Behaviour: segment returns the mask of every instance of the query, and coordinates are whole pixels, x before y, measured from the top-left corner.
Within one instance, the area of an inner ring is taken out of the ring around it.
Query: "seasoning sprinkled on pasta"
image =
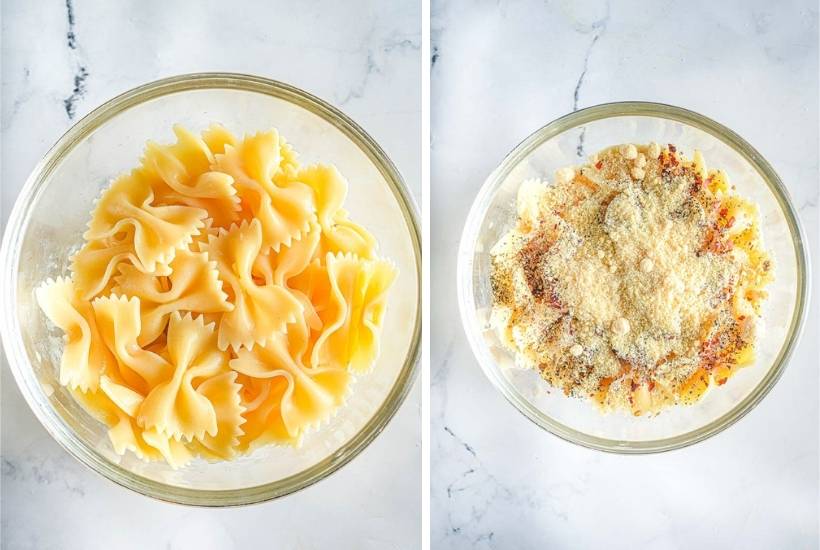
[[[689,160],[673,146],[627,144],[598,152],[590,164],[558,170],[553,185],[536,179],[523,182],[518,192],[516,226],[492,248],[493,324],[521,367],[537,369],[548,383],[573,396],[592,399],[606,410],[626,410],[636,415],[656,413],[669,406],[697,402],[709,387],[724,384],[738,369],[752,362],[756,325],[767,284],[773,279],[773,265],[760,240],[757,207],[737,194],[721,170],[708,170],[699,151]]]

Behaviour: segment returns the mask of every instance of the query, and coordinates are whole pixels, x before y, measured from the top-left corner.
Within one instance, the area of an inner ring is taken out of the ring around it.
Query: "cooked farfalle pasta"
[[[330,419],[348,397],[354,377],[368,370],[377,358],[388,290],[398,273],[391,262],[378,258],[376,241],[368,231],[351,221],[343,207],[349,184],[334,166],[300,166],[293,148],[274,130],[238,139],[221,126],[215,124],[199,135],[175,126],[176,143],[164,146],[149,141],[138,168],[115,179],[94,207],[83,247],[71,258],[71,276],[45,281],[36,291],[36,299],[49,320],[65,333],[59,380],[90,413],[108,426],[111,444],[119,455],[129,450],[143,460],[163,460],[177,468],[198,456],[208,460],[225,460],[268,444],[299,445],[305,433]]]
[[[49,280],[36,290],[37,301],[49,319],[65,333],[65,344],[61,361],[59,379],[61,384],[70,388],[85,391],[97,389],[101,373],[109,370],[114,367],[114,359],[110,350],[103,344],[97,326],[97,322],[90,304],[81,298],[70,280],[64,277],[56,280]]]
[[[138,341],[139,345],[146,345],[156,340],[163,332],[172,313],[179,311],[192,311],[206,313],[214,313],[230,311],[234,308],[228,301],[228,296],[222,289],[222,282],[219,278],[215,262],[209,260],[208,254],[203,252],[197,253],[181,249],[169,265],[171,272],[166,278],[143,273],[138,267],[124,263],[119,266],[120,275],[114,278],[116,284],[112,290],[114,294],[138,297],[142,321],[142,329]]]
[[[309,227],[309,223],[316,215],[316,196],[309,186],[294,177],[296,162],[293,152],[275,130],[250,136],[237,146],[225,144],[224,153],[216,155],[216,168],[233,177],[235,186],[239,194],[245,220],[255,219],[259,223],[261,235],[261,253],[271,249],[278,250],[282,244],[289,245],[293,239],[298,240]]]
[[[148,183],[152,190],[157,204],[170,205],[182,204],[206,210],[211,221],[216,227],[225,227],[238,220],[240,212],[240,199],[233,184],[233,176],[211,169],[215,160],[214,155],[224,149],[217,146],[217,150],[213,152],[204,139],[191,133],[178,125],[174,129],[178,142],[170,146],[163,146],[150,142],[146,149],[141,168],[135,171],[137,177]]]
[[[324,250],[328,252],[354,253],[363,258],[369,258],[373,257],[376,244],[375,239],[363,228],[348,219],[347,213],[342,207],[347,191],[347,184],[343,177],[334,166],[316,165],[299,170],[296,176],[299,181],[308,185],[314,192],[318,220],[321,225],[321,240]]]
[[[312,364],[347,367],[359,372],[366,371],[378,355],[378,338],[384,314],[385,295],[395,276],[395,271],[390,263],[382,260],[363,260],[351,254],[337,255],[328,254],[325,269],[330,287],[330,294],[327,300],[328,306],[320,314],[322,329],[312,351]]]

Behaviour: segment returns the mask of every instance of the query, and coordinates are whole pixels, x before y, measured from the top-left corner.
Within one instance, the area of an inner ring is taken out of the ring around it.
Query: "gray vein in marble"
[[[474,541],[475,542],[472,543],[477,544],[483,541],[487,541],[488,543],[492,542],[492,540],[494,537],[495,533],[492,531],[489,532],[484,534],[479,535]]]
[[[534,491],[527,485],[508,486],[489,471],[473,447],[465,441],[448,426],[443,426],[444,431],[451,437],[444,439],[457,446],[456,459],[462,466],[462,470],[444,488],[446,499],[453,502],[470,502],[469,509],[460,509],[456,506],[446,506],[448,527],[442,536],[459,540],[458,544],[466,544],[470,547],[493,547],[496,527],[494,517],[501,507],[516,506],[539,513],[548,506],[553,516],[566,520],[569,515],[567,501],[570,494],[578,495],[583,491],[568,483],[558,483],[547,486],[542,492]],[[446,360],[442,360],[442,369],[453,353],[452,345],[447,345],[445,352]],[[583,476],[579,481],[583,487],[588,484],[588,476]]]
[[[449,372],[449,366],[455,350],[455,338],[451,336],[445,347],[445,349],[441,355],[441,360],[438,366],[431,372],[431,388],[436,388],[437,394],[431,403],[431,415],[443,418],[446,414],[449,398],[449,394],[447,384],[447,379]]]
[[[471,474],[475,473],[475,468],[471,468],[462,473],[460,477],[449,484],[446,489],[448,498],[452,498],[453,494],[459,492],[463,491],[467,489],[467,487],[456,487],[454,486],[465,477]]]
[[[339,104],[343,106],[354,99],[360,99],[364,94],[371,77],[375,74],[382,73],[383,65],[376,62],[376,52],[389,55],[396,51],[403,51],[408,49],[415,51],[421,50],[420,42],[415,41],[408,38],[398,37],[391,37],[384,41],[377,50],[368,47],[367,52],[364,75],[358,84],[352,86],[346,96],[339,100]]]
[[[361,81],[350,89],[347,95],[339,101],[340,105],[345,105],[353,99],[358,99],[362,97],[372,74],[377,72],[381,72],[381,68],[376,65],[372,51],[369,50],[366,58],[366,67],[364,75]]]
[[[818,200],[816,196],[814,198],[806,200],[798,207],[798,212],[803,212],[807,210],[812,208],[816,208],[818,204]]]
[[[444,426],[444,430],[453,438],[460,443],[461,446],[471,454],[474,456],[477,456],[475,450],[467,443],[456,435],[448,426]]]
[[[16,474],[17,470],[17,466],[15,464],[5,457],[2,457],[2,466],[0,472],[4,478],[5,477],[14,478]]]
[[[76,48],[76,36],[74,31],[74,27],[75,23],[74,17],[73,0],[66,0],[66,5],[68,25],[67,38],[67,44],[70,49],[75,50]]]
[[[70,493],[81,497],[85,496],[85,488],[66,477],[65,469],[58,464],[54,464],[54,457],[27,457],[24,461],[16,462],[6,457],[2,457],[2,464],[0,470],[4,482],[15,481],[25,483],[32,481],[38,485],[53,485],[57,483]],[[62,460],[61,456],[56,460]]]
[[[71,94],[67,98],[63,100],[65,110],[69,119],[73,119],[75,115],[77,101],[83,98],[86,92],[86,81],[89,75],[87,69],[83,66],[79,64],[77,71],[74,76],[74,86]]]
[[[444,351],[441,355],[440,364],[433,375],[432,381],[432,385],[435,385],[445,379],[449,370],[450,363],[455,349],[455,338],[451,338],[446,345]]]
[[[583,65],[573,93],[573,112],[578,111],[580,93],[588,70],[590,58],[597,43],[600,38],[605,32],[610,19],[610,3],[607,1],[605,15],[592,23],[586,32],[592,32],[593,36],[584,56]],[[576,151],[577,156],[581,159],[584,155],[584,151],[585,129],[582,129]]]
[[[449,528],[445,537],[456,536],[470,539],[473,547],[481,542],[491,544],[494,536],[494,530],[476,533],[471,528],[482,524],[482,520],[490,509],[493,502],[500,498],[505,501],[516,498],[516,493],[506,487],[493,475],[486,470],[472,447],[453,432],[451,428],[445,425],[444,430],[460,447],[469,453],[468,459],[473,465],[464,471],[446,487],[447,498],[452,500],[457,493],[468,492],[473,493],[467,500],[472,503],[469,518],[456,518],[453,509],[449,507],[447,513]]]
[[[420,50],[420,44],[412,40],[406,38],[404,39],[396,40],[392,40],[383,46],[382,50],[387,53],[394,51],[392,50],[408,48],[411,50],[416,51]]]
[[[575,86],[573,96],[573,112],[578,110],[579,98],[580,92],[584,82],[584,79],[588,70],[589,60],[595,45],[601,36],[601,32],[596,32],[592,39],[592,40],[586,51],[583,63],[583,67]]]
[[[63,105],[69,120],[73,120],[76,112],[76,103],[83,98],[86,92],[86,82],[89,76],[88,70],[79,58],[77,38],[75,30],[75,18],[73,0],[66,0],[66,5],[67,23],[68,27],[66,35],[67,45],[70,51],[70,56],[75,67],[73,82],[73,88],[71,94],[63,100]]]
[[[521,491],[514,491],[506,487],[493,475],[486,470],[478,457],[472,451],[469,459],[474,465],[461,473],[458,477],[447,486],[447,493],[448,499],[452,499],[456,493],[468,492],[472,495],[467,497],[467,501],[472,503],[469,512],[469,518],[457,518],[453,508],[448,508],[447,514],[449,527],[444,537],[457,536],[470,539],[473,546],[484,540],[489,544],[494,536],[493,530],[475,532],[475,527],[482,525],[482,519],[490,509],[493,502],[498,499],[507,500],[515,499]],[[449,428],[444,428],[456,439]]]

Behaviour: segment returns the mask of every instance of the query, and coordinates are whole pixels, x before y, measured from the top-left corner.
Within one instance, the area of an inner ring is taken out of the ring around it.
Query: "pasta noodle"
[[[226,460],[268,444],[298,445],[309,430],[319,428],[344,404],[356,376],[368,370],[377,359],[388,288],[398,274],[390,262],[378,258],[376,240],[342,209],[349,184],[334,166],[300,167],[294,149],[274,130],[238,139],[220,125],[213,125],[199,136],[175,125],[176,143],[166,145],[148,142],[139,167],[115,179],[94,206],[83,246],[71,259],[71,277],[46,281],[36,289],[36,299],[48,319],[65,333],[59,380],[94,417],[107,425],[111,445],[119,455],[130,451],[142,460],[163,460],[177,469],[198,456],[208,461]]]
[[[214,152],[204,139],[191,133],[180,126],[175,126],[174,131],[177,137],[177,143],[169,146],[162,146],[149,141],[138,175],[151,187],[158,204],[182,204],[203,209],[207,211],[213,224],[218,227],[226,227],[238,220],[240,211],[240,200],[233,183],[233,178],[228,174],[211,170],[214,160]],[[214,142],[213,146],[218,153],[224,151],[224,146]],[[218,128],[213,128],[211,132],[219,132]]]
[[[61,384],[70,388],[85,391],[97,389],[100,374],[113,367],[113,356],[103,342],[98,330],[96,320],[89,303],[82,300],[69,279],[60,278],[48,281],[37,289],[36,296],[39,304],[50,320],[64,332],[65,345],[61,361],[59,380]]]
[[[279,137],[275,130],[250,136],[237,146],[225,145],[225,152],[216,156],[216,167],[233,177],[244,210],[248,215],[245,219],[254,218],[259,221],[262,237],[261,252],[272,248],[277,251],[282,244],[289,245],[292,239],[298,239],[314,215],[315,203],[313,194],[307,185],[281,178],[294,170],[295,156]]]
[[[88,241],[95,241],[113,237],[122,232],[133,228],[133,247],[140,264],[148,271],[155,271],[157,264],[167,264],[172,260],[177,249],[186,247],[204,225],[203,221],[207,216],[207,212],[199,208],[175,205],[169,206],[153,206],[154,195],[152,190],[135,179],[133,175],[126,175],[116,179],[109,189],[102,195],[98,202],[87,231],[84,236]]]
[[[349,368],[358,372],[367,371],[378,354],[378,336],[384,313],[384,297],[396,274],[392,265],[385,261],[364,261],[350,254],[335,256],[328,253],[326,271],[330,286],[329,306],[319,314],[324,327],[312,351],[312,364],[317,365],[327,365]]]
[[[80,292],[83,299],[89,300],[105,292],[110,286],[118,267],[122,263],[128,263],[142,272],[160,276],[170,275],[171,271],[167,265],[157,264],[152,272],[143,267],[134,250],[132,234],[128,232],[124,236],[88,242],[72,259],[72,266],[74,285]]]
[[[140,306],[142,325],[138,343],[144,345],[154,341],[164,331],[170,314],[177,311],[216,312],[230,311],[233,307],[228,302],[216,269],[216,263],[209,260],[207,253],[196,253],[186,250],[180,250],[170,264],[171,272],[166,279],[144,273],[135,266],[124,264],[119,267],[120,275],[114,278],[117,284],[112,288],[115,294],[134,296],[140,298]]]
[[[219,276],[225,281],[233,309],[222,316],[219,326],[218,345],[223,350],[230,347],[235,351],[243,347],[251,347],[255,344],[263,344],[277,333],[285,330],[286,325],[294,322],[302,312],[302,305],[293,294],[280,285],[272,284],[258,285],[251,273],[254,260],[261,253],[262,239],[261,223],[255,219],[250,223],[244,222],[210,240],[206,248],[208,255],[216,261]]]
[[[338,170],[334,166],[316,165],[300,170],[295,177],[297,181],[304,183],[313,190],[316,202],[317,215],[322,231],[322,243],[324,252],[348,252],[353,253],[363,258],[373,258],[376,244],[375,239],[362,227],[349,220],[347,213],[342,207],[347,191],[347,182]]]

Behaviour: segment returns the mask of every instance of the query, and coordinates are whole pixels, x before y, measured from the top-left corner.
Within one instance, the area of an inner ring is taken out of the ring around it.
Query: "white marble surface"
[[[455,295],[455,256],[461,229],[471,201],[487,175],[513,146],[543,124],[578,107],[619,100],[655,100],[691,108],[732,127],[757,147],[783,177],[799,209],[815,260],[818,246],[818,14],[815,0],[774,3],[761,0],[724,2],[573,1],[479,3],[463,0],[434,0],[432,27],[434,65],[432,71],[432,303],[437,306],[432,318],[432,541],[435,549],[692,548],[818,548],[818,329],[816,300],[802,341],[781,381],[760,405],[731,429],[695,447],[660,455],[627,457],[594,452],[561,441],[527,421],[495,390],[477,367],[460,326]]]
[[[402,1],[382,2],[244,2],[242,7],[220,0],[173,2],[157,0],[118,2],[97,0],[2,1],[2,218],[4,223],[22,183],[39,158],[72,122],[115,94],[156,78],[194,71],[215,70],[253,73],[292,83],[337,105],[370,132],[391,156],[418,197],[420,190],[420,4]],[[222,510],[195,509],[157,502],[116,486],[80,465],[48,437],[23,401],[4,361],[2,385],[2,548],[15,549],[198,549],[265,548],[416,549],[420,543],[420,392],[417,385],[387,429],[361,455],[330,478],[286,499],[245,508]]]

